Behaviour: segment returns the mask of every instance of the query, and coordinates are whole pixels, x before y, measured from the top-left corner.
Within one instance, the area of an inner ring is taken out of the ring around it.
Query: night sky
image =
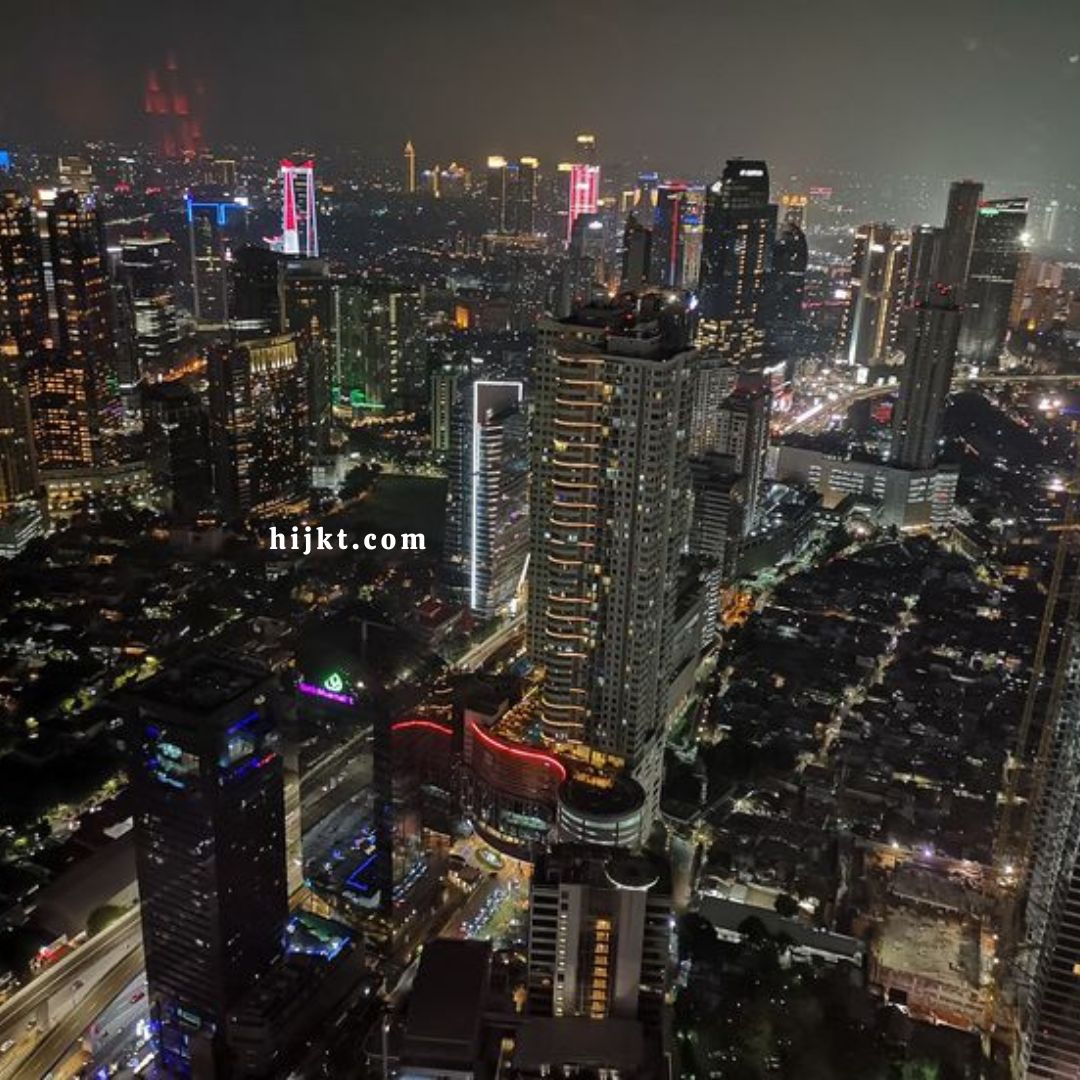
[[[606,160],[647,161],[670,172],[711,173],[727,155],[763,156],[787,168],[833,166],[879,173],[994,176],[1042,181],[1080,180],[1080,0],[738,0],[503,0],[217,0],[68,0],[4,0],[0,30],[0,141],[142,136],[141,89],[146,71],[173,49],[183,70],[206,83],[206,129],[211,142],[242,141],[276,152],[299,145],[353,147],[377,157],[396,153],[405,136],[413,137],[421,163],[456,158],[475,161],[492,152],[564,158],[576,130],[596,131]]]

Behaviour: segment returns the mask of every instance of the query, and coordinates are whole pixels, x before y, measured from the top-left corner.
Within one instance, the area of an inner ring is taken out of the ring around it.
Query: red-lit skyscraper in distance
[[[282,183],[282,227],[281,250],[287,255],[300,255],[311,258],[319,257],[318,245],[315,190],[314,185],[314,162],[310,159],[298,164],[284,158],[280,164]]]
[[[202,96],[202,86],[196,82],[193,92],[189,92],[182,78],[175,57],[170,53],[162,75],[156,69],[148,70],[144,95],[144,111],[153,124],[157,149],[166,159],[195,158],[203,148],[203,134],[198,105]]]
[[[599,192],[600,166],[593,164],[575,163],[569,167],[569,195],[567,241],[571,237],[574,223],[581,214],[595,214],[597,210]]]

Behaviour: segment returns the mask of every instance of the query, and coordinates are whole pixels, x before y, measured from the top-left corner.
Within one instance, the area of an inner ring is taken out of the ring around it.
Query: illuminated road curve
[[[861,387],[830,401],[824,402],[801,413],[780,430],[783,435],[811,431],[825,423],[829,417],[848,410],[856,402],[895,393],[897,389],[896,383],[870,387]],[[982,385],[1029,383],[1039,385],[1048,385],[1073,383],[1080,384],[1080,374],[1067,374],[1026,375],[1003,374],[981,375],[976,377],[960,376],[955,379],[952,386],[954,392],[971,386]]]

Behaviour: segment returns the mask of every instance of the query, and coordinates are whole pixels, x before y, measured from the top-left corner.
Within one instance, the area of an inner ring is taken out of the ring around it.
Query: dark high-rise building
[[[650,283],[662,287],[677,288],[683,285],[682,276],[684,248],[684,228],[683,221],[687,198],[688,184],[669,181],[659,185],[656,193],[657,201],[654,213],[650,252]]]
[[[211,441],[213,455],[215,492],[223,513],[237,518],[306,497],[310,484],[308,404],[306,377],[294,336],[282,335],[223,344],[211,350],[209,361]]]
[[[972,253],[979,207],[982,198],[983,184],[972,180],[954,181],[950,187],[945,223],[935,247],[935,257],[931,284],[942,284],[952,290],[952,295],[957,304],[963,304],[965,297],[964,289]]]
[[[843,331],[843,349],[848,365],[860,366],[884,363],[892,350],[898,333],[901,305],[905,290],[910,246],[909,236],[886,223],[871,223],[859,227],[855,234],[851,266],[850,300],[845,315]]]
[[[148,466],[154,483],[168,492],[173,513],[181,520],[189,520],[212,504],[212,471],[208,413],[199,397],[181,382],[171,381],[146,387],[142,395],[143,436]]]
[[[920,225],[911,229],[911,243],[902,304],[902,309],[910,307],[918,301],[925,298],[929,287],[933,279],[937,249],[943,230],[940,226]]]
[[[132,796],[143,939],[150,1003],[160,1063],[168,1075],[205,1077],[224,1076],[222,1054],[228,1010],[260,980],[280,953],[287,913],[283,762],[278,747],[278,706],[274,680],[253,664],[207,654],[191,657],[144,684],[127,698],[130,791]]]
[[[907,469],[923,470],[931,468],[936,460],[947,398],[954,370],[961,315],[952,290],[944,282],[931,285],[927,298],[905,313],[903,335],[904,364],[893,419],[891,463]]]
[[[773,283],[773,303],[772,316],[774,323],[791,328],[801,320],[807,270],[809,259],[808,245],[804,231],[794,219],[790,217],[782,224],[773,247],[772,262]]]
[[[41,249],[32,207],[27,199],[13,191],[0,192],[0,510],[34,494],[37,486],[37,477],[26,369],[28,364],[44,354],[49,344],[49,314]]]
[[[284,270],[281,256],[268,248],[244,246],[236,254],[230,271],[232,290],[231,328],[241,337],[283,334],[285,327]]]
[[[1062,647],[1066,675],[1056,714],[1046,718],[1051,725],[1048,766],[1035,810],[1025,922],[1025,947],[1020,950],[1024,986],[1021,1058],[1022,1080],[1070,1080],[1080,1074],[1080,935],[1077,928],[1080,923],[1080,639],[1076,625],[1068,625]]]
[[[1028,198],[1022,197],[984,200],[979,207],[964,299],[964,308],[957,354],[964,362],[978,366],[996,365],[1005,342],[1011,304],[1024,243],[1028,212]]]
[[[155,375],[170,368],[179,357],[181,338],[176,297],[176,257],[175,246],[169,237],[159,236],[126,238],[121,241],[120,273],[130,292],[135,320],[135,347],[140,375]]]
[[[219,189],[208,189],[188,193],[186,200],[190,273],[192,285],[192,310],[197,324],[203,328],[224,327],[229,320],[231,313],[229,282],[229,266],[232,255],[245,240],[248,210],[246,202],[238,202]]]
[[[765,162],[735,159],[728,162],[720,178],[707,189],[699,290],[700,306],[699,340],[746,367],[760,364],[764,343],[763,319],[778,208],[769,202],[769,177]]]
[[[762,502],[771,410],[771,392],[763,379],[752,377],[740,379],[727,398],[721,402],[717,419],[715,439],[712,445],[704,447],[704,451],[725,455],[730,458],[734,472],[743,478],[746,510],[743,519],[743,533],[748,534],[756,525]]]
[[[630,212],[623,232],[621,287],[625,290],[640,290],[646,286],[650,274],[652,232],[638,221],[635,213]]]
[[[63,363],[78,371],[83,379],[92,463],[98,465],[115,464],[119,459],[122,418],[116,360],[112,290],[107,263],[103,222],[98,210],[74,192],[62,192],[48,210],[48,233],[58,321],[58,345]]]
[[[316,458],[329,451],[332,414],[332,394],[334,367],[332,356],[335,335],[334,320],[334,284],[325,261],[317,259],[286,259],[283,264],[286,326],[296,337],[306,376],[310,451]]]

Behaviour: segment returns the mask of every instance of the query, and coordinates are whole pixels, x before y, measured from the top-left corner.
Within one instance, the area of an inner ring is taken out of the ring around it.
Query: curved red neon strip
[[[412,719],[397,722],[391,725],[391,731],[394,732],[416,728],[424,728],[432,730],[446,736],[451,736],[453,733],[451,728],[426,719]]]
[[[484,742],[493,748],[510,755],[524,759],[534,760],[546,766],[555,768],[564,782],[567,777],[567,771],[564,765],[555,758],[543,752],[527,750],[502,743],[481,729],[475,721],[471,721],[470,725],[475,734]]]

